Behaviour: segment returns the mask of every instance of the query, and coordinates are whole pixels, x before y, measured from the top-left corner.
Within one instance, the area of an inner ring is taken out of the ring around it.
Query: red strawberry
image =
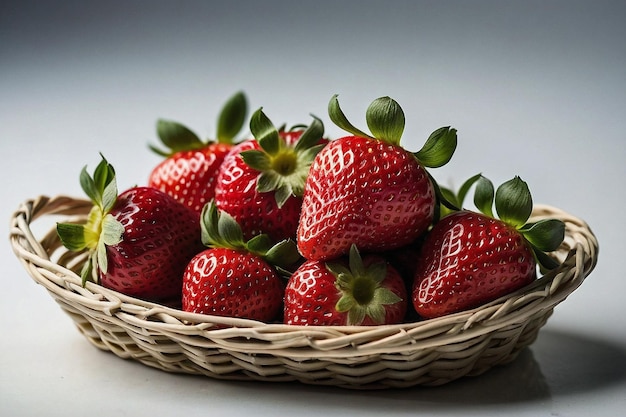
[[[118,195],[113,167],[103,158],[95,170],[93,178],[88,175],[85,168],[81,173],[81,186],[94,203],[87,222],[83,224],[59,223],[56,228],[63,244],[71,250],[89,250],[89,257],[81,274],[84,282],[91,279],[106,287],[128,295],[154,301],[180,300],[183,270],[191,258],[202,249],[199,214],[181,204],[167,194],[150,187],[134,187]]]
[[[563,240],[564,224],[557,220],[546,220],[531,224],[526,224],[532,210],[532,200],[526,183],[517,177],[501,185],[495,195],[495,204],[499,219],[494,218],[491,207],[494,199],[493,188],[490,181],[481,176],[472,178],[478,181],[474,204],[486,214],[463,210],[454,212],[441,219],[427,235],[421,249],[412,295],[414,307],[419,315],[425,318],[433,318],[479,306],[528,285],[536,278],[536,257],[544,267],[555,267],[544,252],[555,250]]]
[[[267,235],[258,235],[245,243],[241,228],[231,216],[224,212],[220,212],[212,202],[206,205],[202,215],[202,231],[203,241],[209,248],[195,256],[188,264],[183,277],[182,306],[183,310],[196,313],[252,319],[266,322],[277,318],[281,310],[284,285],[277,268],[290,266],[299,260],[294,241],[284,241],[272,246]]]
[[[240,131],[247,113],[247,102],[244,94],[240,92],[229,99],[220,113],[217,130],[217,142],[212,141],[204,142],[194,133],[186,127],[176,122],[161,119],[157,123],[157,132],[164,145],[168,147],[169,151],[163,151],[151,146],[151,149],[166,158],[151,171],[148,181],[148,185],[167,193],[185,205],[200,213],[204,205],[214,198],[216,181],[220,166],[233,145],[233,138]]]
[[[275,318],[279,312],[282,305],[282,298],[283,290],[282,283],[276,271],[259,256],[243,251],[225,248],[212,248],[201,252],[192,259],[184,273],[183,298],[183,310],[196,313],[252,319],[262,321],[269,321]]]
[[[303,189],[311,162],[324,143],[323,136],[323,126],[320,120],[315,119],[308,129],[288,132],[277,130],[260,108],[252,117],[250,127],[256,140],[245,141],[235,146],[226,158],[221,168],[215,194],[215,201],[218,208],[230,214],[242,226],[245,238],[250,238],[258,234],[267,234],[276,241],[295,237],[300,213]]]
[[[403,279],[395,269],[377,255],[367,255],[362,259],[355,246],[352,246],[348,260],[342,258],[326,265],[323,261],[308,260],[297,269],[290,278],[285,291],[284,312],[284,320],[286,324],[295,325],[368,325],[401,323],[404,318],[407,308],[407,293]]]
[[[337,125],[354,134],[333,141],[318,154],[313,163],[306,183],[297,238],[298,248],[305,259],[328,260],[347,253],[351,245],[355,244],[362,250],[388,250],[400,247],[412,242],[428,228],[434,218],[436,203],[436,187],[424,167],[438,167],[448,162],[456,147],[456,130],[443,127],[433,133],[422,150],[413,155],[399,145],[404,126],[404,113],[395,101],[387,97],[375,100],[367,110],[367,122],[374,136],[370,136],[351,125],[344,116],[334,95],[329,105],[329,115]]]

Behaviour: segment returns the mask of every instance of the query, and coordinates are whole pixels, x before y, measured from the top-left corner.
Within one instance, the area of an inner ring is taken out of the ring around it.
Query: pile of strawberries
[[[94,204],[86,222],[57,224],[60,240],[70,251],[88,251],[89,257],[82,270],[83,282],[92,281],[122,293],[197,313],[243,318],[294,325],[378,325],[432,318],[474,308],[530,284],[537,276],[539,268],[555,268],[555,261],[545,253],[557,250],[564,237],[564,223],[553,219],[528,224],[533,202],[526,183],[517,176],[496,188],[480,173],[466,181],[457,193],[439,186],[428,170],[448,163],[457,148],[456,130],[446,127],[435,130],[418,152],[409,152],[400,145],[406,117],[399,104],[387,96],[374,100],[365,112],[369,134],[351,125],[341,109],[336,95],[331,98],[328,109],[330,120],[349,134],[335,139],[325,138],[323,122],[314,116],[309,126],[276,127],[260,108],[247,119],[247,98],[240,91],[226,102],[218,118],[216,140],[206,142],[180,123],[160,119],[156,131],[166,151],[150,146],[165,159],[151,171],[147,184],[118,193],[113,166],[103,157],[91,176],[84,167],[79,178],[82,187]],[[463,209],[465,196],[473,186],[475,210]],[[247,122],[252,136],[240,141],[234,140]]]

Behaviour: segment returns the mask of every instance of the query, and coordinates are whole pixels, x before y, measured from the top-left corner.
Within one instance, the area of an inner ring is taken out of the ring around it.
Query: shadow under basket
[[[10,239],[14,252],[35,282],[42,285],[73,320],[82,334],[95,346],[125,359],[131,359],[164,371],[201,375],[230,380],[288,381],[362,389],[376,389],[422,385],[440,385],[465,376],[478,375],[497,365],[505,364],[515,359],[521,350],[531,344],[557,305],[582,284],[597,262],[598,242],[584,221],[554,207],[536,205],[531,220],[555,217],[566,224],[565,240],[559,249],[549,255],[561,262],[559,267],[542,276],[525,288],[475,309],[435,319],[395,325],[371,326],[291,326],[283,324],[268,324],[250,320],[194,314],[127,296],[90,282],[82,286],[79,272],[86,254],[69,252],[61,245],[53,225],[58,221],[83,220],[92,206],[89,201],[63,196],[52,198],[41,196],[23,203],[11,218]],[[31,228],[35,219],[40,223],[52,222],[48,232],[37,238]]]

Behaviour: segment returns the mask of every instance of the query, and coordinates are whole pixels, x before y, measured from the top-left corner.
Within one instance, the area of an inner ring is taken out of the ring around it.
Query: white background
[[[35,285],[13,255],[6,239],[0,242],[3,273],[0,299],[0,414],[9,416],[276,415],[404,415],[617,416],[626,408],[626,332],[624,322],[624,202],[626,107],[626,7],[622,1],[443,1],[287,2],[161,2],[5,2],[0,10],[0,147],[2,183],[1,214],[6,221],[22,201],[42,194],[82,196],[77,177],[83,165],[96,166],[101,151],[116,167],[120,189],[145,182],[151,167],[161,160],[146,148],[156,140],[154,125],[159,116],[181,121],[204,137],[214,135],[216,115],[225,99],[240,88],[247,92],[252,110],[261,107],[276,124],[309,122],[311,112],[324,119],[329,136],[339,135],[326,116],[327,101],[337,92],[344,111],[356,125],[365,129],[364,110],[373,99],[386,94],[398,100],[408,119],[402,144],[417,151],[431,131],[448,124],[458,129],[459,147],[450,165],[430,172],[442,183],[451,186],[480,171],[498,184],[518,174],[529,183],[536,201],[557,206],[587,220],[599,238],[600,264],[580,288],[558,307],[537,341],[512,365],[435,389],[358,392],[298,385],[229,382],[163,373],[95,349],[78,332],[42,287]]]

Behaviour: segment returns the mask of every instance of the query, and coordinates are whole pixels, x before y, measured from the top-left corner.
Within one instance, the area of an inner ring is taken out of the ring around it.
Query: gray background
[[[600,263],[584,285],[561,304],[533,347],[510,366],[440,388],[368,393],[302,386],[227,382],[165,374],[99,351],[89,346],[42,288],[34,285],[12,254],[7,241],[2,242],[3,288],[1,297],[0,414],[5,415],[218,415],[349,415],[455,414],[476,415],[619,415],[626,405],[626,335],[623,317],[624,282],[621,261],[626,250],[622,215],[626,120],[626,7],[624,1],[491,1],[217,2],[171,1],[44,2],[20,1],[0,4],[0,167],[3,180],[2,215],[7,221],[20,202],[41,194],[82,196],[77,174],[84,165],[96,166],[101,151],[117,168],[120,188],[143,183],[159,158],[148,151],[147,143],[156,143],[154,124],[159,116],[181,121],[204,137],[214,135],[217,113],[225,99],[240,88],[247,92],[252,110],[262,106],[276,124],[309,122],[311,112],[322,118],[331,137],[341,133],[326,117],[327,100],[337,92],[344,111],[356,125],[365,129],[364,112],[371,100],[387,94],[400,102],[408,118],[402,144],[409,150],[418,150],[430,132],[448,124],[459,130],[458,152],[448,166],[430,172],[443,184],[453,186],[480,171],[498,184],[518,174],[529,183],[536,202],[555,205],[587,220],[601,241]]]

